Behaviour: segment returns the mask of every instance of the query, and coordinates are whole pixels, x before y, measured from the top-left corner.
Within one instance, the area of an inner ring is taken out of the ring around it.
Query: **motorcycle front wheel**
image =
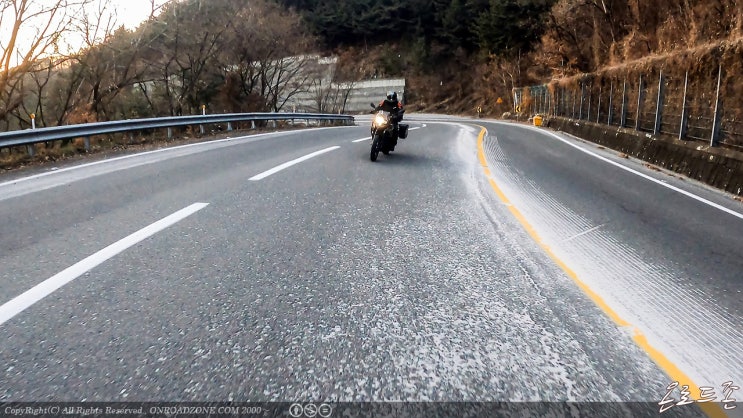
[[[378,134],[374,135],[373,140],[371,147],[370,158],[371,161],[376,161],[379,153],[380,144],[381,140],[381,135]]]

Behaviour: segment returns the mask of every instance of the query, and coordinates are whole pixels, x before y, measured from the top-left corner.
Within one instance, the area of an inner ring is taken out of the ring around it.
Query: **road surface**
[[[674,380],[690,385],[693,399],[701,387],[712,386],[718,402],[725,397],[723,383],[743,384],[743,297],[743,206],[721,192],[666,174],[577,139],[534,128],[491,121],[410,116],[411,133],[391,155],[369,162],[368,124],[231,138],[34,173],[0,178],[0,402],[63,401],[479,401],[606,402],[621,410],[624,402],[650,402],[654,411]],[[723,403],[677,406],[664,414],[720,413]]]

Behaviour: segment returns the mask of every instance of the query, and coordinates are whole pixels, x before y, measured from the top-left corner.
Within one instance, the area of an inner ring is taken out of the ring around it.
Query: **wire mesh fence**
[[[720,65],[713,71],[691,75],[689,71],[672,73],[666,73],[661,69],[652,68],[642,72],[627,71],[624,75],[586,74],[567,80],[561,80],[547,84],[514,89],[515,112],[520,113],[539,114],[563,117],[636,130],[649,133],[666,135],[689,141],[703,141],[712,146],[724,146],[743,150],[743,110],[739,106],[734,87],[736,75],[726,75],[723,83],[724,67]],[[743,79],[743,73],[737,79]]]

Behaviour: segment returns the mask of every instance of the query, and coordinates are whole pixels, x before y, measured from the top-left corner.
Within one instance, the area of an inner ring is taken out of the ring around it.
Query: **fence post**
[[[581,97],[579,115],[579,119],[582,120],[583,118],[583,106],[585,98],[585,87],[582,81],[581,82]]]
[[[640,130],[641,110],[644,97],[643,86],[643,78],[640,74],[638,93],[637,108],[635,126],[635,130]]]
[[[608,113],[607,124],[610,125],[612,124],[613,120],[613,79],[610,83],[610,91],[608,107]]]
[[[538,113],[543,114],[544,112],[545,107],[546,103],[546,98],[545,91],[540,88],[540,107]]]
[[[597,109],[597,119],[596,117],[597,123],[600,123],[600,119],[601,101],[602,85],[599,86],[599,91]]]
[[[688,80],[688,71],[686,71],[685,77],[683,98],[682,103],[682,111],[679,132],[679,140],[683,140],[687,134],[688,122],[687,96]]]
[[[660,132],[662,120],[663,105],[664,97],[664,79],[662,70],[659,75],[659,81],[658,92],[655,117],[654,134],[655,135],[659,134]]]
[[[622,103],[621,110],[620,123],[620,127],[623,128],[626,126],[627,114],[627,82],[626,77],[623,83]]]
[[[575,119],[576,113],[576,103],[577,101],[576,96],[576,92],[574,89],[571,93],[572,99],[572,104],[571,119]]]
[[[556,117],[558,114],[558,109],[559,99],[558,92],[558,88],[555,84],[554,91],[555,92],[550,93],[551,102],[551,106],[552,116]]]
[[[710,146],[713,147],[717,145],[719,141],[719,139],[721,124],[721,102],[720,95],[722,72],[722,67],[720,64],[718,71],[718,76],[716,98],[712,130],[711,135]]]

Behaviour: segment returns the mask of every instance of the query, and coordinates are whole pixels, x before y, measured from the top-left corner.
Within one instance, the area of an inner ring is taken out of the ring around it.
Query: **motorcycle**
[[[394,115],[387,111],[381,110],[375,111],[372,120],[371,130],[372,142],[370,156],[371,161],[376,161],[380,151],[387,156],[394,149],[398,137],[403,139],[407,137],[408,125],[400,124],[397,122],[404,112],[404,108],[395,113]],[[371,102],[371,106],[376,109],[375,105]]]

